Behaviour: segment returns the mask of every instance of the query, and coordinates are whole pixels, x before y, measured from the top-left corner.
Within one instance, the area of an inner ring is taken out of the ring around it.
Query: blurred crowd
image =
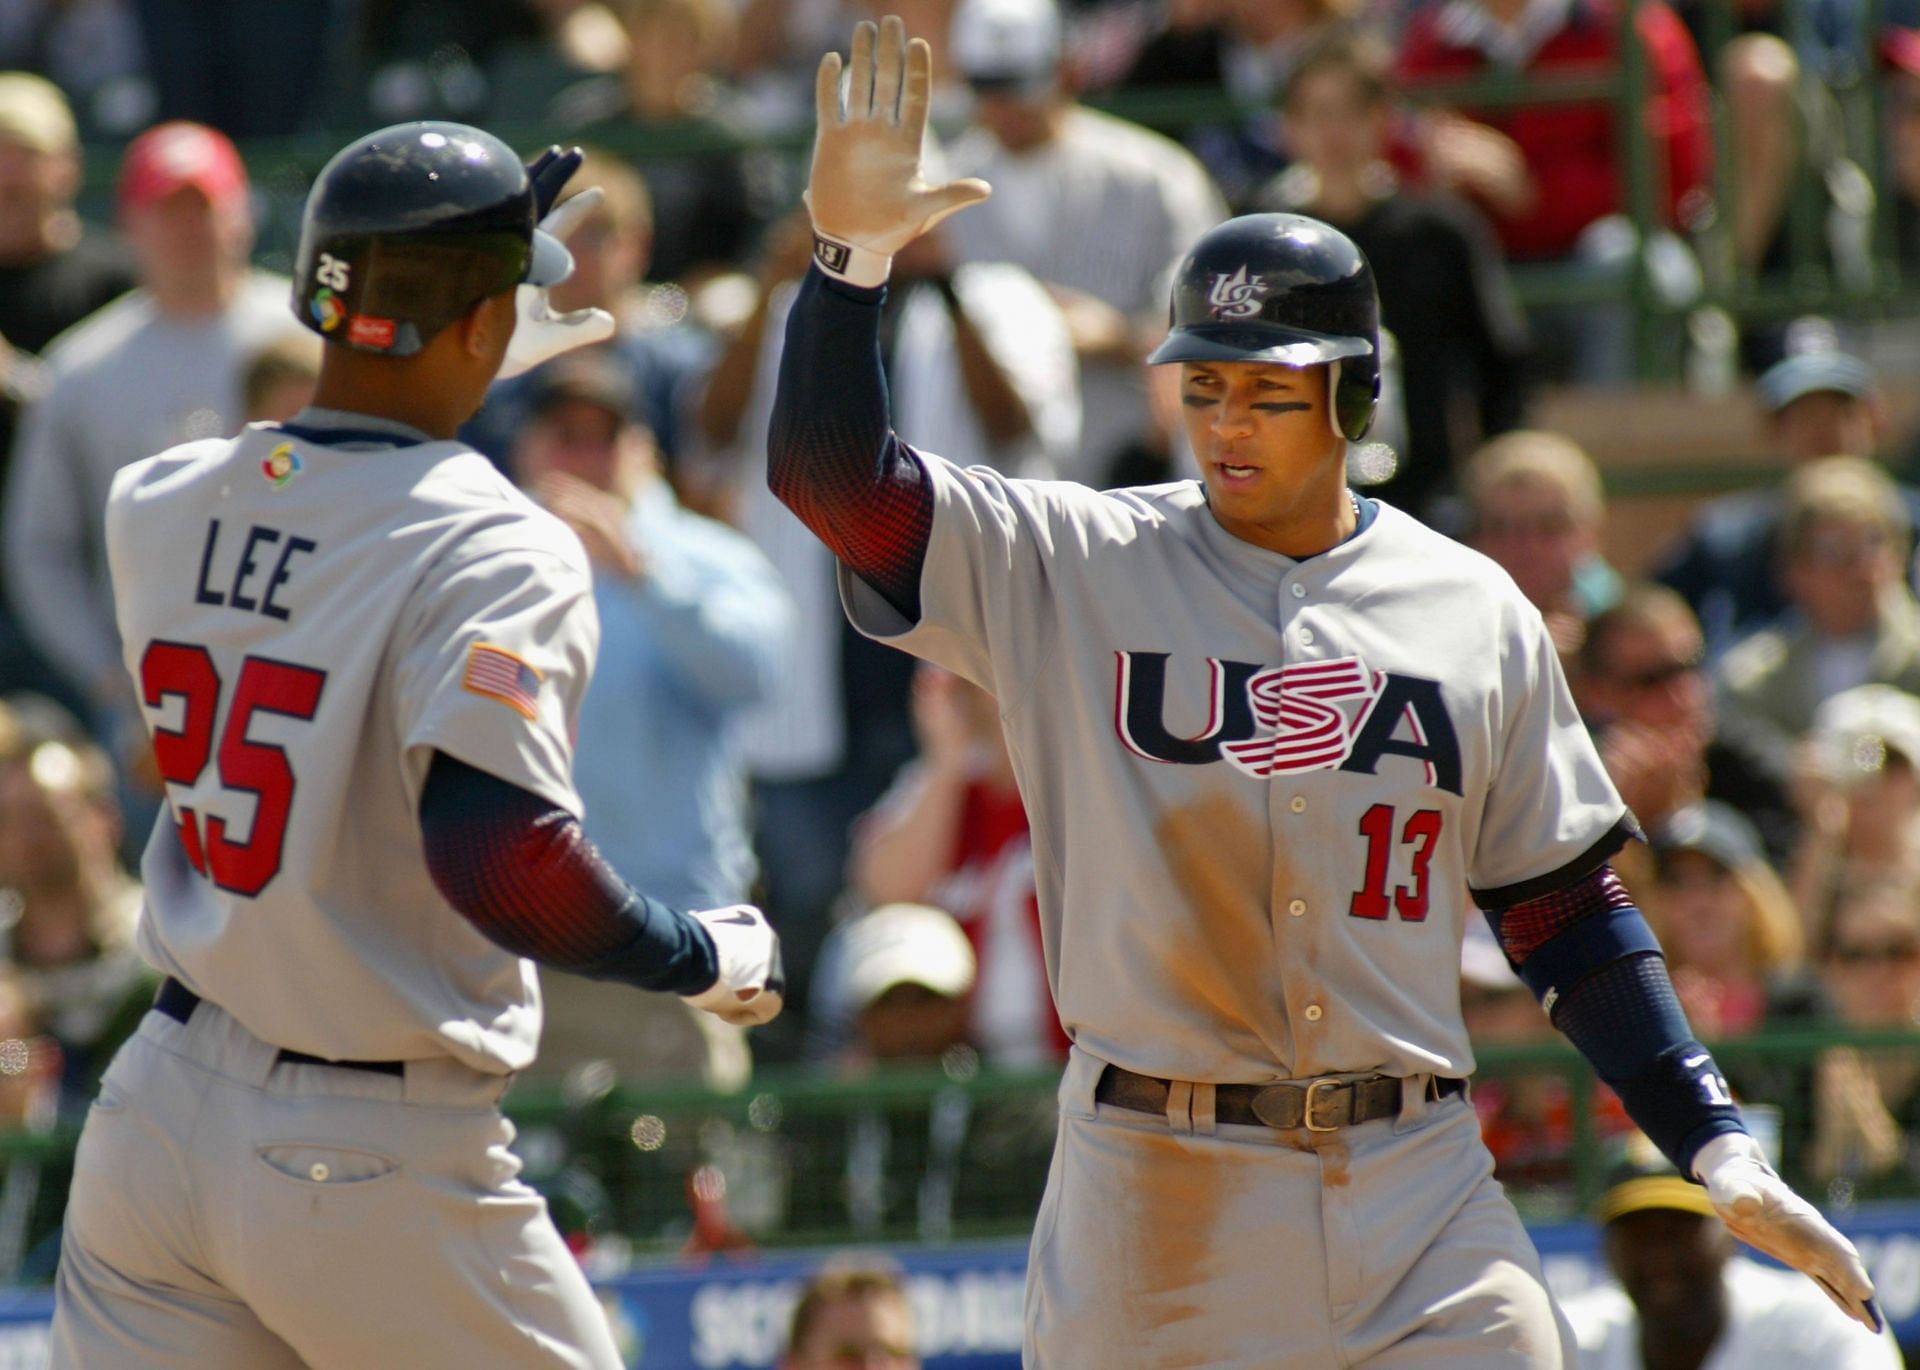
[[[579,535],[594,564],[604,643],[579,735],[587,831],[634,884],[682,906],[761,901],[786,939],[794,1011],[748,1043],[684,1005],[549,973],[544,1080],[607,1067],[628,1082],[683,1076],[735,1088],[757,1057],[852,1072],[899,1059],[1044,1067],[1066,1049],[1046,988],[1026,821],[992,697],[851,632],[840,611],[831,555],[765,489],[764,440],[788,308],[811,246],[799,200],[816,59],[857,19],[894,11],[934,43],[937,168],[990,180],[995,195],[898,255],[881,344],[898,429],[959,462],[1104,486],[1190,477],[1169,393],[1140,363],[1165,329],[1166,280],[1187,244],[1230,212],[1298,210],[1341,226],[1377,272],[1390,353],[1380,429],[1350,456],[1353,482],[1477,547],[1505,567],[1554,628],[1581,711],[1650,842],[1622,858],[1703,1038],[1741,1037],[1784,1026],[1920,1027],[1920,642],[1912,415],[1883,378],[1920,355],[1920,318],[1887,305],[1920,266],[1920,27],[1920,5],[1839,0],[1645,0],[1628,27],[1613,0],[187,0],[12,0],[0,12],[0,1126],[71,1118],[154,987],[131,948],[138,854],[164,807],[144,717],[119,653],[99,524],[114,471],[174,443],[292,417],[311,393],[321,344],[293,318],[273,205],[305,190],[288,168],[379,124],[426,116],[486,123],[526,146],[578,141],[605,199],[570,241],[578,266],[554,306],[611,310],[616,338],[496,387],[467,437]],[[1756,441],[1730,495],[1700,500],[1671,540],[1622,565],[1592,436],[1540,427],[1547,398],[1650,378],[1748,413]],[[1786,1150],[1836,1193],[1920,1175],[1920,1055],[1837,1048],[1800,1068],[1727,1057],[1738,1089],[1787,1110]],[[1571,1091],[1550,1077],[1476,1089],[1489,1140],[1515,1182],[1562,1173],[1575,1123]],[[1551,1029],[1490,941],[1471,938],[1462,997],[1482,1042],[1538,1041]],[[1872,310],[1728,312],[1724,300],[1810,282]],[[0,1269],[32,1225],[0,1190]]]

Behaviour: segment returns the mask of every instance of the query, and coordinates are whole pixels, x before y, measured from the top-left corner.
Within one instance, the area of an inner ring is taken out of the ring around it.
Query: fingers
[[[842,70],[842,59],[836,51],[829,51],[822,58],[816,73],[816,119],[820,127],[832,127],[844,122],[840,96],[840,81]]]
[[[875,63],[876,27],[871,21],[862,21],[855,27],[852,43],[847,109],[848,122],[866,119],[871,116],[875,81]]]
[[[968,206],[985,200],[991,195],[991,188],[985,181],[975,178],[965,178],[923,191],[917,198],[921,206],[929,207],[921,231],[928,231],[946,217]]]
[[[564,201],[549,213],[540,225],[551,235],[563,241],[600,205],[604,198],[602,187],[594,186],[585,189]]]
[[[898,16],[888,15],[882,19],[879,31],[873,98],[873,112],[879,122],[887,124],[901,123],[898,107],[905,64],[907,44],[904,24]]]
[[[906,47],[904,87],[899,114],[899,123],[916,145],[923,140],[930,109],[932,70],[931,48],[925,39],[915,37]]]

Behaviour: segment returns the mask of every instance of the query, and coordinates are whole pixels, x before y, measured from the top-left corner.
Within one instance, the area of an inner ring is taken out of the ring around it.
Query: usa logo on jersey
[[[1383,758],[1397,755],[1424,765],[1428,785],[1460,795],[1462,763],[1456,733],[1437,680],[1369,669],[1357,656],[1279,667],[1208,657],[1209,710],[1207,727],[1196,736],[1180,737],[1165,724],[1170,654],[1144,651],[1117,651],[1115,727],[1121,741],[1134,755],[1167,764],[1202,765],[1224,761],[1246,775],[1261,778],[1319,770],[1338,770],[1373,775]]]

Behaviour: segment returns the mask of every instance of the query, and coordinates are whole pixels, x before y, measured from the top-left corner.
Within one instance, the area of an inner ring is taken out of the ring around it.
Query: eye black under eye
[[[1281,413],[1301,411],[1310,411],[1313,407],[1310,403],[1299,401],[1268,401],[1254,403],[1249,407],[1263,412],[1274,413]]]

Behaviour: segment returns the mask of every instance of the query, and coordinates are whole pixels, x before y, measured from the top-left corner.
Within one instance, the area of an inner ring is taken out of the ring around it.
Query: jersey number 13
[[[253,740],[248,735],[255,713],[266,712],[309,721],[315,716],[326,677],[323,671],[257,656],[246,657],[234,686],[216,757],[213,737],[224,685],[206,647],[154,640],[142,654],[140,676],[145,705],[158,709],[170,695],[185,701],[179,729],[154,728],[155,755],[160,775],[170,784],[195,786],[210,761],[215,761],[221,787],[256,797],[250,833],[244,843],[230,840],[223,817],[201,815],[183,803],[173,805],[181,840],[192,866],[225,891],[250,897],[258,896],[280,871],[295,778],[285,750],[277,744]]]

